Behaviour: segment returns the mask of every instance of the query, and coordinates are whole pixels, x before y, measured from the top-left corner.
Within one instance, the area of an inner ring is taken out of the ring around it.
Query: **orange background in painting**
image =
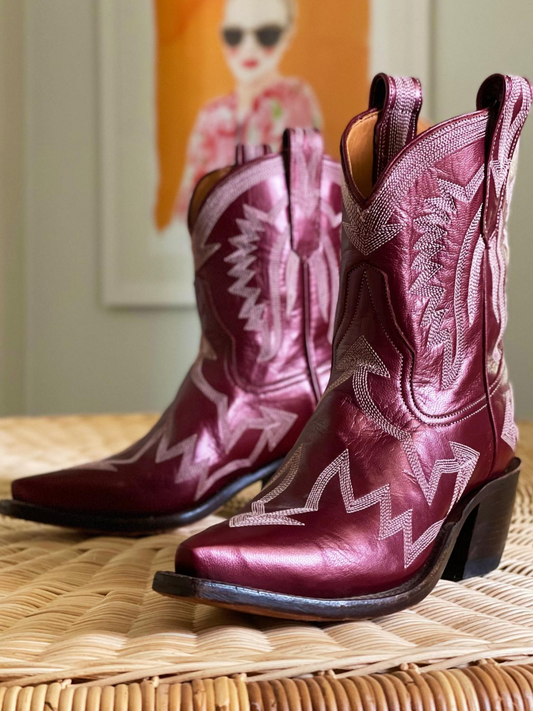
[[[157,35],[157,88],[159,183],[155,222],[160,230],[171,221],[183,170],[188,138],[199,110],[209,99],[230,93],[234,86],[233,78],[225,63],[219,38],[219,32],[224,0],[154,0]],[[368,89],[368,27],[369,21],[368,0],[299,0],[295,37],[280,66],[282,75],[301,77],[312,86],[318,98],[324,119],[326,150],[337,158],[341,133],[350,117],[365,107]]]

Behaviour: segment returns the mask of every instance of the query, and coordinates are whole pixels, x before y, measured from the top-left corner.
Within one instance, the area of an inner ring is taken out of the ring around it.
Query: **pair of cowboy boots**
[[[334,283],[337,184],[334,164],[321,158],[316,134],[291,132],[284,157],[264,156],[224,176],[208,176],[199,184],[190,209],[204,338],[201,353],[177,399],[203,422],[211,406],[213,426],[185,425],[186,413],[174,406],[144,441],[72,483],[73,472],[26,479],[14,484],[12,513],[23,515],[33,503],[42,514],[53,506],[100,512],[94,497],[115,516],[118,504],[108,494],[123,496],[122,520],[149,514],[160,493],[171,510],[184,495],[190,506],[178,522],[192,519],[191,500],[201,505],[226,489],[276,472],[262,491],[240,514],[187,540],[177,550],[175,572],[158,572],[153,587],[160,592],[233,609],[300,619],[352,619],[380,615],[408,607],[427,595],[441,576],[454,580],[487,573],[498,565],[507,535],[519,472],[512,394],[502,350],[506,318],[507,215],[514,181],[518,139],[533,100],[530,83],[520,77],[493,75],[481,85],[475,111],[418,132],[422,93],[418,80],[380,75],[372,83],[370,109],[352,120],[342,137],[343,205],[340,287],[334,326],[332,374],[315,410],[310,414],[326,380],[328,319]],[[268,439],[266,423],[253,433],[241,429],[264,416],[264,404],[278,414],[262,421],[278,423],[280,439]],[[198,407],[198,392],[186,396],[194,386],[207,399]],[[221,263],[231,264],[231,287]],[[262,269],[260,251],[268,252]]]

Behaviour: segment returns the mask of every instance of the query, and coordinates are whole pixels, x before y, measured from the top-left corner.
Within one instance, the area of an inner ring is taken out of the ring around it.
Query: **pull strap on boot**
[[[317,371],[318,365],[314,347],[314,341],[312,331],[312,305],[315,298],[310,270],[310,262],[320,246],[321,185],[324,148],[323,139],[320,133],[314,129],[295,128],[285,130],[283,138],[283,146],[286,163],[286,172],[289,200],[289,217],[291,233],[291,244],[292,250],[302,263],[304,298],[304,340],[311,380],[317,402],[322,394]]]
[[[418,120],[423,100],[422,88],[419,80],[413,77],[393,76],[382,73],[376,76],[371,84],[369,107],[380,110],[380,114],[374,130],[374,146],[373,183],[377,181],[385,168],[401,149],[416,136]]]
[[[487,134],[487,153],[486,188],[484,204],[483,233],[487,242],[491,240],[497,227],[504,201],[509,174],[519,138],[532,104],[532,89],[530,84],[524,77],[495,74],[486,79],[480,87],[477,97],[477,109],[488,108],[491,113]]]

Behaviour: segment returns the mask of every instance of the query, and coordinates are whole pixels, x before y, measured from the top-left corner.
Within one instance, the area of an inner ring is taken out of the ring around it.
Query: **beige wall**
[[[0,47],[0,149],[2,153],[0,207],[0,412],[57,413],[161,409],[168,401],[196,351],[199,331],[194,311],[109,309],[101,304],[99,276],[98,132],[96,0],[0,0],[0,25],[4,30]],[[381,24],[382,50],[375,58],[375,69],[421,74],[426,84],[432,78],[426,106],[437,120],[472,108],[477,86],[488,73],[499,70],[533,74],[533,3],[529,0],[468,0],[376,0]],[[533,183],[533,119],[526,128],[511,223],[512,261],[509,290],[510,316],[507,345],[519,416],[533,418],[533,337],[531,331],[533,242],[528,211]],[[26,234],[25,271],[23,265],[22,234],[24,225]],[[25,202],[23,206],[22,168],[25,153]],[[22,92],[22,64],[26,64],[26,88]],[[23,7],[26,44],[23,61]],[[23,276],[29,288],[24,303]],[[22,364],[27,368],[22,392]]]
[[[99,412],[162,409],[168,402],[197,349],[199,333],[195,311],[109,309],[102,306],[100,283],[98,176],[98,137],[96,0],[25,0],[28,68],[27,201],[28,352],[26,409],[31,413]]]
[[[494,72],[522,74],[533,80],[533,1],[525,0],[436,0],[434,10],[432,61],[434,91],[432,96],[435,118],[439,120],[474,108],[477,88],[484,78]],[[533,418],[533,233],[532,225],[533,189],[533,115],[529,116],[521,142],[519,168],[510,220],[510,240],[511,264],[509,272],[508,293],[509,319],[505,343],[509,369],[514,386],[517,416],[524,418]]]
[[[23,253],[23,128],[24,108],[23,83],[23,6],[20,0],[2,0],[0,4],[0,228],[0,415],[21,413],[24,408],[23,378],[25,321]]]

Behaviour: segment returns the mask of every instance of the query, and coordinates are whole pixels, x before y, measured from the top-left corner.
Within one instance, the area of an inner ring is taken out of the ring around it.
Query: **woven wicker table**
[[[0,518],[0,711],[142,711],[263,711],[394,711],[533,710],[533,424],[522,423],[520,452],[524,465],[511,533],[501,568],[485,578],[456,583],[441,581],[432,595],[413,609],[373,621],[331,624],[300,623],[243,615],[162,597],[150,590],[154,571],[171,567],[176,544],[189,534],[215,522],[218,517],[166,534],[141,538],[99,537],[42,525]],[[7,495],[10,479],[100,457],[123,448],[143,434],[154,421],[153,415],[0,419],[0,494]],[[226,515],[242,505],[242,497],[220,513]]]

